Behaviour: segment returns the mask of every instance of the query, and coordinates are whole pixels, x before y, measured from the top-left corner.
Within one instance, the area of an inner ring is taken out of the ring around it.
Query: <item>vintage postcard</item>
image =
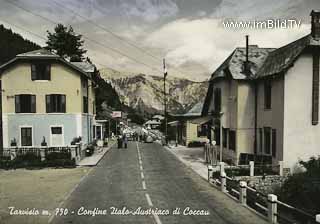
[[[320,0],[71,0],[0,0],[0,224],[195,224],[313,224],[320,223],[320,90]]]

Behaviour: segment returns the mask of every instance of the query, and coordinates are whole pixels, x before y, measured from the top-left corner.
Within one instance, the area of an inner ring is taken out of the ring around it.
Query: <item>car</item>
[[[145,142],[148,143],[153,143],[154,140],[153,137],[152,138],[149,134],[147,137],[146,135]]]

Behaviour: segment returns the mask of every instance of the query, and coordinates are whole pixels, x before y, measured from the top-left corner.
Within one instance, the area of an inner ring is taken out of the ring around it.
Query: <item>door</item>
[[[51,128],[51,146],[63,146],[64,144],[63,130],[62,126],[54,126],[52,127]]]
[[[102,126],[101,125],[97,125],[96,128],[96,138],[99,140],[103,139],[102,138]]]

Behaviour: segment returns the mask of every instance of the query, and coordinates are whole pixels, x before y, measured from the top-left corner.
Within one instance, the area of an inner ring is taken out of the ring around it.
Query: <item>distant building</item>
[[[174,127],[174,131],[176,135],[176,140],[177,140],[179,144],[186,145],[186,146],[191,142],[206,142],[208,139],[207,134],[209,126],[208,124],[210,120],[211,122],[211,117],[201,117],[201,113],[203,104],[202,102],[198,102],[191,110],[184,114],[175,114],[171,115],[175,121],[169,122],[170,127]]]
[[[93,136],[98,133],[93,134],[93,126],[95,122],[95,97],[94,84],[91,77],[94,70],[94,66],[86,62],[74,63],[70,63],[57,55],[44,49],[34,51],[17,55],[14,59],[0,66],[0,76],[2,84],[3,134],[3,141],[4,147],[9,147],[15,139],[18,147],[35,147],[40,146],[44,138],[48,146],[69,146],[73,138],[81,136],[83,144],[87,144],[93,141]]]
[[[211,76],[210,83],[202,112],[203,116],[213,116],[211,124],[215,130],[222,124],[223,129],[222,136],[216,130],[211,133],[212,137],[216,139],[218,145],[223,144],[223,159],[230,159],[235,163],[240,163],[244,154],[258,155],[266,155],[271,157],[274,165],[283,160],[285,168],[293,168],[297,163],[299,159],[306,160],[313,156],[320,156],[319,96],[320,21],[320,12],[312,11],[311,16],[311,34],[303,37],[278,49],[262,48],[250,45],[245,48],[237,48]]]
[[[147,129],[159,129],[161,124],[161,122],[156,120],[148,120],[143,126]]]
[[[158,122],[160,122],[164,120],[166,118],[164,116],[160,115],[154,115],[152,118],[152,120],[154,120]]]

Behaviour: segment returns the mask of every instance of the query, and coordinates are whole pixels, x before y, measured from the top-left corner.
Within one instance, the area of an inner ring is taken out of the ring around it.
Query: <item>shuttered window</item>
[[[272,129],[272,156],[275,157],[276,157],[276,148],[277,142],[276,133],[276,129]]]
[[[271,128],[269,127],[265,127],[264,130],[264,146],[265,154],[269,155],[272,153],[270,152],[271,146]]]
[[[221,95],[221,90],[222,89],[218,88],[214,90],[214,108],[216,112],[220,112],[221,110],[221,102],[222,104]]]
[[[15,112],[18,113],[36,113],[36,97],[35,95],[25,94],[21,94],[19,95],[15,95]]]
[[[51,80],[51,65],[47,63],[37,63],[35,64],[31,64],[31,79],[34,80]]]
[[[32,146],[32,128],[30,127],[25,127],[21,128],[21,146]]]
[[[229,133],[229,149],[235,151],[236,149],[236,131],[230,130]]]
[[[317,125],[319,121],[319,54],[314,54],[313,57],[313,72],[312,91],[312,125]]]
[[[267,82],[264,85],[264,103],[265,109],[271,109],[272,93],[272,87],[271,83]]]
[[[46,95],[46,112],[49,113],[66,113],[66,96],[61,94],[52,94],[50,95]]]

